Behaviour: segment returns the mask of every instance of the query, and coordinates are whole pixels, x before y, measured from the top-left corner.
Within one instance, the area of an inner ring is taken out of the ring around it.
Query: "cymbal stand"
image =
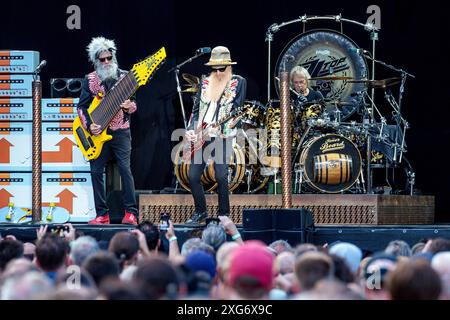
[[[406,130],[409,129],[409,124],[402,116],[400,112],[400,105],[396,101],[393,96],[390,90],[385,90],[385,97],[394,110],[392,114],[393,114],[393,118],[396,122],[397,128],[396,135],[394,143],[394,152],[393,159],[394,163],[397,162],[398,147],[400,147],[400,152],[399,156],[398,163],[401,163],[403,154],[405,151],[404,147],[405,145],[405,140]],[[398,134],[401,134],[402,138],[401,141],[401,145],[398,145]]]

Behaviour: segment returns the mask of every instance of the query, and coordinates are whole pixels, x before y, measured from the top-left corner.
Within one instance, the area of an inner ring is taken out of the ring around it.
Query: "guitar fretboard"
[[[95,110],[91,113],[91,117],[94,123],[100,125],[103,131],[110,123],[115,116],[121,109],[120,105],[126,100],[129,99],[139,86],[134,76],[133,72],[128,72],[125,76],[118,80],[105,96]]]

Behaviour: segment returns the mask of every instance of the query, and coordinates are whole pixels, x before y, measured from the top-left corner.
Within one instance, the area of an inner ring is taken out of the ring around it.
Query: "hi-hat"
[[[365,84],[368,88],[384,88],[400,83],[401,79],[397,77],[393,77],[395,78],[389,78],[381,80],[370,80],[366,79],[352,80],[347,81],[350,83],[361,83]]]
[[[354,78],[346,76],[326,76],[322,77],[318,77],[310,78],[310,80],[318,80],[331,81],[348,80],[354,79]]]
[[[341,106],[352,106],[355,104],[352,102],[336,100],[325,100],[326,105]]]

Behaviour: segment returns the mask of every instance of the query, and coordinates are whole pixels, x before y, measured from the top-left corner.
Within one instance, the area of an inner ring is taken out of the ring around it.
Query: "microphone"
[[[39,73],[43,67],[47,64],[47,61],[46,60],[42,60],[38,66],[36,67],[35,72],[35,73]]]
[[[360,55],[370,55],[372,54],[368,51],[364,49],[362,49],[350,48],[350,51],[356,53]]]
[[[204,54],[209,53],[211,52],[211,48],[209,47],[203,47],[201,48],[200,48],[196,50],[196,54]]]

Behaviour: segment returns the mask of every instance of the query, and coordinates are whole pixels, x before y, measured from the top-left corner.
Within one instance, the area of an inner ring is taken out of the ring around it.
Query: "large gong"
[[[311,31],[301,34],[294,38],[283,50],[277,61],[275,68],[275,76],[277,78],[284,65],[288,72],[294,67],[300,65],[308,70],[312,78],[325,77],[350,77],[354,79],[369,79],[367,61],[358,51],[359,47],[349,38],[341,33],[331,30],[311,30]],[[361,97],[357,93],[366,89],[363,83],[350,83],[346,80],[325,80],[312,80],[309,85],[314,89],[320,91],[326,100],[330,101],[334,101],[338,100],[342,102],[341,111],[341,120],[345,120],[351,116],[357,109],[361,101]],[[279,97],[279,88],[276,84],[276,90]]]

